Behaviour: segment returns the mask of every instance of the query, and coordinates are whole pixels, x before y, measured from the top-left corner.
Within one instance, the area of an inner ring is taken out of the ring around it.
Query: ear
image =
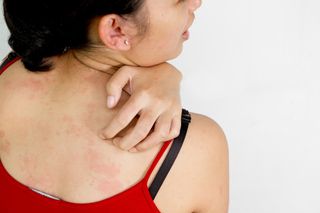
[[[129,25],[128,21],[117,15],[112,14],[104,16],[100,19],[100,21],[98,27],[99,35],[102,42],[109,48],[114,50],[125,51],[129,50],[131,47],[129,38],[129,34],[130,30],[129,29]]]

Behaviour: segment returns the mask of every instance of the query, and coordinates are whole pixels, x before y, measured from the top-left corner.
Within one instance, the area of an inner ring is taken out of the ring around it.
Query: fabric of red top
[[[88,213],[101,212],[124,213],[147,213],[160,212],[150,195],[147,183],[151,174],[161,157],[172,141],[166,141],[152,163],[143,179],[132,187],[118,194],[104,200],[92,203],[78,204],[50,198],[33,191],[29,187],[22,184],[16,180],[9,174],[0,161],[0,213],[15,213],[26,212],[35,213],[39,212],[52,213],[75,212],[80,213],[84,212]],[[9,63],[0,71],[0,75],[12,64],[20,58],[17,58]]]

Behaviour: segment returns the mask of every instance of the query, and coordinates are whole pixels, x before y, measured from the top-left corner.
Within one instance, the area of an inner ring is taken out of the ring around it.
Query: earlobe
[[[101,19],[98,26],[99,37],[103,44],[109,48],[114,50],[125,51],[129,50],[131,46],[128,37],[125,32],[125,22],[121,17],[111,14],[113,15],[107,15],[101,18]]]
[[[131,46],[129,40],[124,36],[123,38],[119,39],[117,39],[116,43],[115,41],[115,46],[117,47],[116,49],[120,51],[126,51],[130,50]]]

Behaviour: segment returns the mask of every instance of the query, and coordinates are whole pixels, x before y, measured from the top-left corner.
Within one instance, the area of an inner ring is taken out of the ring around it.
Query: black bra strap
[[[176,138],[175,138],[171,147],[167,155],[153,181],[150,187],[149,186],[149,191],[151,195],[151,196],[153,200],[156,196],[165,179],[171,168],[176,159],[183,144],[188,128],[189,124],[191,121],[191,116],[190,114],[187,110],[183,109],[182,110],[181,126],[180,135]]]
[[[1,62],[0,66],[0,70],[1,70],[8,64],[13,60],[19,56],[15,53],[14,52],[10,52]]]

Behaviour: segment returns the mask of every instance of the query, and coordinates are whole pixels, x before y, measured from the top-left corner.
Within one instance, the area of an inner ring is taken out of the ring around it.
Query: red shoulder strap
[[[161,158],[164,153],[168,147],[172,142],[173,140],[169,141],[167,141],[163,144],[161,149],[158,153],[154,160],[153,160],[152,164],[148,170],[144,178],[145,181],[149,181],[148,180],[152,172]]]
[[[21,58],[19,57],[14,53],[10,53],[7,57],[2,60],[0,66],[0,76],[7,68]]]

